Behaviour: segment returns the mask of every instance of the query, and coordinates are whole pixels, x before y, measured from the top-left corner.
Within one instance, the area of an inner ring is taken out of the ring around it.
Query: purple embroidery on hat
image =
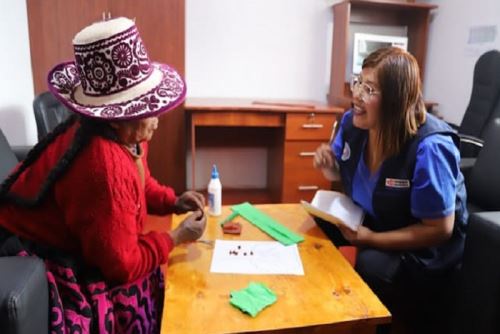
[[[113,86],[117,80],[116,76],[115,76],[112,62],[106,58],[105,54],[99,52],[95,52],[87,56],[84,61],[84,70],[85,80],[92,87],[94,91],[99,92],[104,94],[110,91]]]
[[[87,44],[74,44],[75,62],[68,62],[55,66],[50,72],[48,78],[49,90],[70,109],[85,116],[103,119],[131,120],[154,116],[174,108],[183,102],[186,94],[185,83],[175,70],[166,65],[150,62],[146,49],[133,22],[132,26],[124,31],[118,33]],[[138,85],[146,80],[152,80],[146,85]],[[133,90],[127,91],[134,86],[138,86]],[[114,95],[120,92],[125,94]],[[153,85],[155,87],[144,89]],[[151,76],[154,71],[155,75]]]
[[[76,68],[74,67],[69,67],[67,70],[70,77],[74,79],[72,80],[75,80],[79,81],[78,72]]]
[[[136,102],[138,103],[133,103],[125,109],[124,114],[130,116],[143,114],[146,109],[147,105],[144,103]]]
[[[74,67],[69,67],[62,70],[63,71],[58,71],[54,73],[52,78],[52,82],[58,89],[62,94],[68,94],[72,92],[74,86],[78,85],[79,81],[80,81],[78,76],[75,71]]]
[[[182,91],[184,85],[179,83],[179,78],[175,77],[171,77],[170,75],[166,75],[162,80],[162,84],[158,87],[157,92],[157,94],[161,97],[165,97],[172,98],[179,95]]]
[[[109,106],[102,109],[101,114],[102,117],[113,118],[122,114],[123,113],[122,109],[118,106]]]
[[[113,48],[111,55],[114,62],[114,63],[118,65],[119,67],[124,68],[128,67],[132,62],[132,52],[129,46],[125,43],[121,43],[119,44]]]
[[[134,54],[136,55],[138,62],[138,67],[133,70],[137,70],[144,74],[148,74],[152,72],[152,70],[147,52],[143,43],[141,39],[137,39],[134,43]]]
[[[154,110],[158,108],[158,105],[160,101],[155,95],[150,95],[152,96],[146,96],[140,100],[144,102],[145,102],[149,110]]]
[[[134,42],[134,52],[136,57],[140,60],[149,62],[148,55],[144,45],[141,39],[136,39]]]
[[[135,119],[155,116],[164,111],[173,109],[183,101],[186,93],[186,88],[184,82],[178,73],[173,69],[166,65],[153,63],[151,67],[161,72],[162,79],[158,86],[136,97],[131,97],[130,100],[114,104],[96,106],[94,105],[86,105],[76,100],[74,92],[79,83],[79,78],[77,74],[77,66],[72,62],[61,64],[55,67],[49,74],[49,87],[52,93],[59,97],[64,104],[69,108],[81,114],[91,117],[103,119]]]
[[[74,46],[76,64],[78,65],[83,88],[85,95],[92,96],[101,96],[114,94],[134,86],[149,78],[153,70],[150,63],[146,50],[136,28],[132,28],[102,40],[83,45],[82,44]]]

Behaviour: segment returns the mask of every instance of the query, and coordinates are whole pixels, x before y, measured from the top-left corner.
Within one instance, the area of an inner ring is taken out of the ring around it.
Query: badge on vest
[[[410,181],[407,179],[402,179],[386,178],[385,185],[386,187],[391,188],[398,188],[402,189],[406,188],[410,188]]]
[[[350,146],[349,146],[348,142],[345,142],[341,158],[342,161],[346,161],[350,158],[351,152]]]

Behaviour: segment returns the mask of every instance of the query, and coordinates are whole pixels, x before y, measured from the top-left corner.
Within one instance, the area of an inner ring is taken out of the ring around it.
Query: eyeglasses
[[[361,80],[360,76],[356,75],[351,76],[350,88],[354,95],[354,93],[358,93],[361,100],[365,103],[367,103],[374,95],[378,95],[381,93],[372,87],[365,83]]]

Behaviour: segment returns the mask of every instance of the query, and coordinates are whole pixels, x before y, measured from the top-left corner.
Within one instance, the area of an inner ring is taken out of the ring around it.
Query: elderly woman
[[[458,138],[445,123],[426,113],[422,97],[418,64],[412,55],[398,48],[386,48],[375,51],[364,60],[360,76],[354,78],[351,84],[353,95],[353,108],[344,114],[337,134],[331,146],[324,144],[317,149],[314,162],[327,178],[333,179],[335,173],[339,171],[345,193],[366,212],[365,221],[356,232],[341,226],[340,231],[323,222],[318,223],[333,240],[337,246],[347,242],[359,246],[356,262],[356,269],[371,287],[390,308],[398,296],[402,296],[400,288],[417,292],[434,288],[435,279],[445,277],[461,260],[464,242],[467,217],[465,188],[459,164]]]
[[[80,31],[73,40],[76,61],[59,64],[47,75],[50,91],[75,114],[34,147],[27,157],[0,187],[0,244],[14,235],[21,239],[23,248],[9,251],[7,255],[32,254],[44,258],[48,272],[52,315],[50,328],[84,332],[158,332],[163,298],[163,278],[159,266],[167,262],[168,256],[174,246],[200,237],[205,229],[204,197],[196,192],[187,192],[177,197],[172,188],[160,185],[151,175],[147,163],[148,143],[157,127],[158,116],[180,105],[185,97],[185,83],[175,70],[166,65],[150,62],[134,22],[124,17],[94,24]],[[177,229],[167,232],[142,233],[147,214],[183,213],[188,211],[198,212],[187,217]]]

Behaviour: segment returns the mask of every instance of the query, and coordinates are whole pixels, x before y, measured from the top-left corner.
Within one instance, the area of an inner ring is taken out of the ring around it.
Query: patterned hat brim
[[[133,120],[156,116],[174,109],[185,101],[186,93],[186,84],[177,71],[168,65],[152,62],[153,72],[151,78],[155,77],[160,78],[153,88],[141,90],[139,86],[128,89],[120,94],[120,102],[116,102],[116,98],[112,95],[98,97],[98,104],[78,100],[76,92],[81,88],[80,79],[75,62],[66,62],[56,66],[48,73],[48,88],[53,95],[72,111],[87,117],[104,120]]]

